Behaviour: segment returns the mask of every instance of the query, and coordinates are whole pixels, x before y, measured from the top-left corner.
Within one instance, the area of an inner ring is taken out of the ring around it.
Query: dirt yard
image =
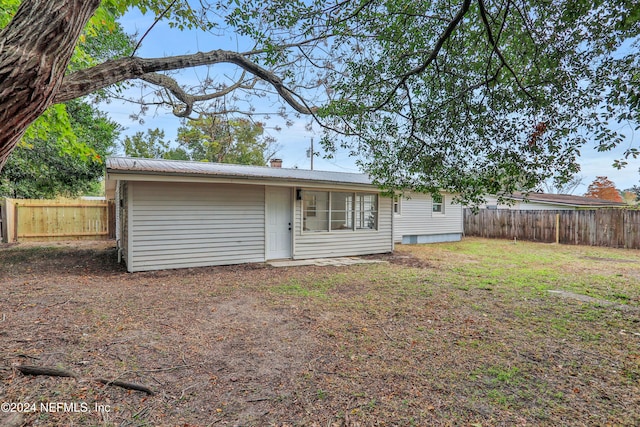
[[[400,247],[395,254],[378,256],[387,263],[336,267],[275,268],[260,264],[128,274],[117,262],[112,244],[0,246],[0,410],[0,425],[57,426],[396,426],[636,425],[640,424],[640,252],[571,252],[533,243],[528,250],[553,251],[541,261],[551,263],[525,277],[529,269],[513,260],[497,267],[482,267],[499,248],[477,238],[470,244],[486,246],[473,252],[462,244]],[[19,368],[24,365],[55,369],[75,376],[25,375]],[[567,296],[584,293],[594,298],[586,302]],[[610,261],[594,271],[595,258]],[[566,290],[566,295],[552,295],[547,289]],[[608,298],[616,304],[600,304]]]

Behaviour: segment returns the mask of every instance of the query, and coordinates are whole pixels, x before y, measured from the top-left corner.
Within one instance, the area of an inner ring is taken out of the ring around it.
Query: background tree
[[[255,123],[247,119],[239,118],[226,119],[216,115],[206,114],[195,120],[188,120],[185,125],[178,129],[178,142],[189,149],[190,155],[193,160],[254,165],[264,165],[273,154],[273,139],[263,136],[265,126],[261,123]]]
[[[633,206],[638,204],[638,198],[637,194],[633,191],[627,190],[623,190],[621,193],[621,197],[624,203],[628,204]]]
[[[69,101],[64,107],[69,119],[70,131],[81,145],[87,148],[83,151],[74,150],[61,151],[58,134],[54,131],[50,131],[45,134],[26,137],[10,158],[0,176],[0,197],[23,198],[38,198],[75,197],[81,195],[101,195],[100,183],[104,175],[103,160],[107,155],[111,154],[121,130],[120,126],[90,105],[79,101]],[[93,153],[88,158],[86,151]]]
[[[585,197],[611,201],[616,202],[623,202],[620,192],[616,189],[615,184],[605,176],[598,176],[589,186],[585,195]]]
[[[629,192],[634,194],[636,198],[636,199],[640,200],[640,185],[635,185],[630,188],[624,190],[625,192]]]
[[[132,136],[126,136],[122,143],[126,155],[133,157],[180,160],[190,160],[190,155],[183,147],[172,148],[170,142],[165,140],[165,132],[157,128],[155,129],[148,129],[146,133],[142,132],[137,132]]]
[[[568,182],[564,183],[560,183],[556,182],[552,179],[545,180],[540,188],[546,193],[551,194],[571,194],[582,184],[584,180],[584,176],[580,175],[574,175]]]

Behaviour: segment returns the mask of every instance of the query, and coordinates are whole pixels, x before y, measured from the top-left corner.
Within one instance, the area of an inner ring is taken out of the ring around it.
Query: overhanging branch
[[[152,84],[163,87],[169,91],[174,97],[184,104],[183,110],[174,109],[173,113],[178,117],[189,117],[193,110],[193,106],[195,103],[214,99],[222,97],[240,88],[250,89],[254,85],[246,85],[242,83],[246,74],[244,71],[236,83],[227,87],[223,88],[212,93],[200,95],[194,95],[187,92],[172,78],[163,74],[155,73],[150,73],[142,75],[140,79]]]
[[[397,91],[408,81],[410,77],[423,73],[436,59],[445,42],[449,39],[468,11],[472,0],[465,0],[458,12],[445,29],[436,42],[430,54],[420,66],[410,70],[405,74],[401,78],[390,92],[383,102],[370,109],[373,111],[381,109],[390,102]]]
[[[518,75],[507,61],[498,46],[498,40],[494,38],[491,26],[488,20],[487,13],[483,0],[478,0],[479,12],[484,26],[486,30],[487,37],[493,51],[499,58],[503,66],[507,68],[514,78],[515,81],[518,86],[531,100],[536,101],[535,97],[524,87]],[[499,34],[503,31],[501,26]],[[506,22],[506,12],[504,19]],[[504,27],[504,20],[503,24]]]
[[[65,77],[53,103],[62,103],[94,92],[123,81],[140,78],[151,73],[224,63],[229,63],[237,65],[245,71],[270,84],[284,101],[300,114],[313,114],[315,107],[308,108],[304,103],[298,102],[296,95],[287,88],[279,76],[246,58],[243,54],[224,50],[215,50],[207,52],[200,52],[195,54],[158,58],[148,58],[131,57],[108,61],[97,66],[69,74]]]

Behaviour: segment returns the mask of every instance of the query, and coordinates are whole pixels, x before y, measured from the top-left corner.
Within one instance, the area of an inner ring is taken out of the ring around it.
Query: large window
[[[377,230],[377,194],[369,193],[337,192],[303,191],[303,230],[312,232],[335,231]]]

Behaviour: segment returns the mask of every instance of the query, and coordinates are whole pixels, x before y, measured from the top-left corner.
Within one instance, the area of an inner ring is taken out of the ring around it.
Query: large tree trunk
[[[9,155],[28,127],[52,102],[62,82],[77,41],[83,29],[100,4],[100,0],[23,0],[13,20],[0,33],[0,172]]]
[[[287,103],[300,113],[311,114],[316,110],[300,102],[277,75],[253,62],[244,54],[221,50],[172,57],[145,59],[134,57],[119,58],[93,67],[65,75],[69,61],[81,32],[100,4],[102,0],[24,0],[12,22],[0,33],[0,173],[9,155],[28,127],[35,120],[53,103],[60,103],[83,96],[122,81],[139,78],[154,84],[164,86],[189,107],[198,98],[208,99],[221,94],[224,90],[209,97],[196,97],[182,93],[182,89],[171,79],[156,72],[220,63],[232,63],[270,84]]]

